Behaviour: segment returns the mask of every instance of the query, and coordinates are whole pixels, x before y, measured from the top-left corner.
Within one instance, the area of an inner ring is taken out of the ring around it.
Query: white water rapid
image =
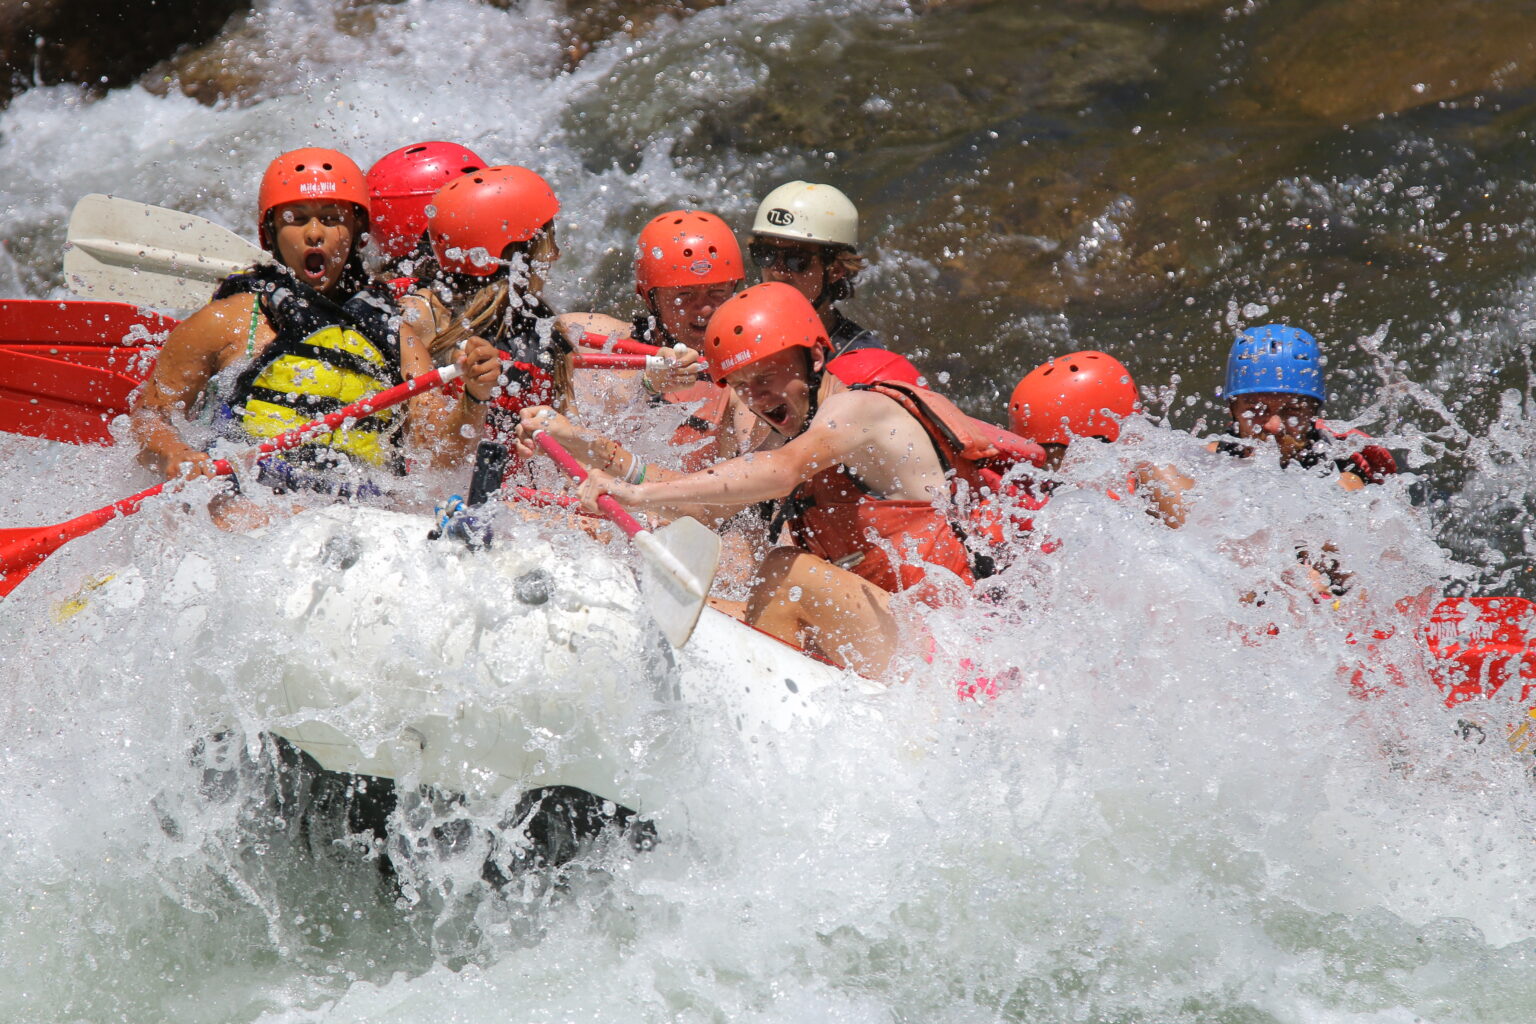
[[[783,733],[744,732],[720,704],[668,710],[666,740],[643,701],[609,723],[658,793],[654,849],[607,842],[561,874],[530,871],[497,891],[482,881],[483,838],[444,850],[432,830],[454,820],[494,828],[516,794],[401,806],[389,850],[397,879],[279,799],[268,777],[216,769],[262,753],[261,735],[286,719],[257,695],[284,672],[399,684],[435,663],[417,643],[441,623],[507,603],[478,571],[423,573],[410,612],[421,633],[330,637],[264,611],[263,599],[321,570],[272,556],[285,528],[234,536],[213,528],[199,502],[164,499],[61,549],[0,607],[0,1021],[321,1024],[644,1021],[1352,1024],[1528,1020],[1536,1003],[1536,907],[1523,892],[1536,870],[1530,764],[1502,740],[1518,704],[1482,707],[1488,741],[1466,742],[1431,682],[1402,599],[1438,594],[1487,567],[1455,563],[1409,498],[1422,459],[1387,485],[1348,495],[1324,477],[1206,454],[1203,441],[1143,417],[1116,446],[1077,446],[1036,531],[1061,545],[1009,568],[998,604],[924,615],[939,652],[932,665],[907,655],[900,682],[877,694],[847,683],[811,695],[817,713]],[[376,5],[352,35],[335,31],[342,0],[269,0],[246,30],[256,96],[214,107],[132,86],[89,101],[72,87],[32,88],[0,113],[0,295],[65,299],[57,259],[72,202],[97,190],[188,211],[249,235],[259,171],[277,151],[308,144],[341,147],[364,165],[407,142],[444,137],[547,175],[563,202],[554,305],[629,314],[630,240],[654,211],[695,204],[745,225],[758,194],[799,167],[792,153],[674,155],[721,95],[756,87],[768,52],[842,46],[842,20],[914,16],[878,0],[743,0],[602,45],[573,73],[560,74],[551,4],[533,0],[507,11],[463,0]],[[0,435],[0,527],[55,523],[153,483],[126,447],[82,448]],[[1200,480],[1189,525],[1168,531],[1122,493],[1126,472],[1140,460],[1177,464]],[[1332,540],[1356,587],[1337,607],[1314,602],[1296,581],[1295,546]],[[666,666],[576,650],[556,695],[596,673],[610,686],[653,693]],[[595,543],[507,520],[496,542],[597,559]],[[956,700],[959,657],[1018,675],[996,699]],[[368,743],[376,709],[365,696],[336,712],[329,724]],[[1533,434],[1529,408],[1514,398],[1496,444],[1520,452]],[[912,288],[913,271],[888,250],[865,286]],[[1505,495],[1527,487],[1487,454],[1475,479]],[[468,670],[426,682],[471,692],[484,682]],[[412,498],[421,506],[464,482],[428,480]],[[1142,380],[1157,414],[1184,398]],[[1396,451],[1427,452],[1425,437],[1387,435]],[[232,728],[232,746],[214,750],[207,737]]]

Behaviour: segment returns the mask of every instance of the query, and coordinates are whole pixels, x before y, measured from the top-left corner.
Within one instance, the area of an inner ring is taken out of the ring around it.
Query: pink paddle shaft
[[[604,335],[588,332],[579,338],[579,344],[583,347],[623,354],[657,355],[661,352],[661,347],[627,338],[614,338]]]
[[[535,434],[535,441],[556,464],[577,482],[583,482],[589,477],[586,469],[556,440],[546,432],[540,431]],[[647,532],[641,524],[610,495],[604,494],[598,497],[597,504],[608,519],[616,524],[631,538]]]

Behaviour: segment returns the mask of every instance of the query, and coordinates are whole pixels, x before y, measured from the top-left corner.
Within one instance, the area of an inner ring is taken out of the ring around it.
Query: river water
[[[533,1],[507,12],[461,0],[381,6],[278,0],[229,40],[245,91],[218,106],[135,86],[92,99],[69,87],[27,90],[0,115],[0,295],[65,298],[58,258],[70,206],[96,190],[201,214],[249,236],[259,169],[280,149],[324,143],[367,163],[404,143],[442,136],[546,174],[563,201],[555,306],[629,312],[629,240],[654,211],[697,204],[746,228],[758,194],[792,175],[837,182],[862,204],[872,261],[853,307],[975,411],[995,416],[1018,375],[1056,352],[1100,346],[1128,362],[1150,407],[1121,444],[1073,453],[1067,485],[1037,521],[1062,547],[1007,570],[1000,604],[928,615],[940,657],[905,660],[902,683],[875,695],[850,684],[813,694],[818,716],[771,736],[743,733],[720,707],[689,712],[674,743],[633,754],[662,792],[656,848],[601,847],[563,876],[533,873],[496,892],[479,880],[479,857],[432,849],[431,827],[450,816],[490,826],[508,809],[503,796],[401,816],[393,882],[334,837],[295,825],[261,777],[210,787],[205,736],[228,725],[259,755],[261,731],[281,718],[250,694],[285,671],[394,682],[422,669],[417,650],[283,625],[260,601],[311,570],[272,558],[281,533],[232,538],[170,501],[67,546],[1,606],[0,1021],[807,1021],[1380,1022],[1525,1020],[1536,997],[1536,914],[1523,896],[1536,864],[1528,764],[1501,741],[1517,702],[1445,710],[1411,632],[1427,600],[1448,590],[1529,593],[1533,106],[1448,105],[1349,128],[1259,116],[1229,100],[1265,27],[1262,4],[1199,20],[985,2],[923,15],[877,0],[745,0],[600,45],[572,72],[561,72],[556,7]],[[1387,486],[1347,496],[1325,479],[1206,455],[1202,437],[1222,425],[1212,394],[1232,328],[1271,319],[1310,322],[1329,346],[1334,416],[1385,438],[1408,471]],[[151,483],[123,449],[70,448],[6,435],[0,442],[0,525],[56,522]],[[1105,493],[1145,459],[1179,464],[1202,481],[1190,524],[1173,533]],[[1294,584],[1295,546],[1332,539],[1358,585],[1338,607],[1314,604]],[[472,576],[444,573],[422,586],[414,613],[434,622],[486,602]],[[995,701],[955,701],[958,653],[1019,675]],[[614,685],[648,685],[646,666],[610,665]],[[331,723],[361,736],[371,709],[357,706]],[[506,522],[501,543],[533,545],[534,527]],[[82,614],[64,602],[115,570]],[[1468,718],[1487,726],[1482,744],[1457,736]],[[558,550],[590,555],[590,542],[558,535]],[[426,480],[420,502],[458,481]]]

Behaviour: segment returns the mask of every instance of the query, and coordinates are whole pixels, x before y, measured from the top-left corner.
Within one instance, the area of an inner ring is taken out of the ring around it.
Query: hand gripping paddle
[[[643,556],[646,571],[641,574],[642,591],[648,600],[650,612],[673,647],[685,646],[703,609],[718,566],[721,543],[719,536],[690,516],[679,519],[655,531],[647,530],[611,496],[603,493],[597,500],[600,511],[631,538]],[[586,480],[588,473],[562,445],[543,430],[534,434],[535,441],[561,469],[578,482]]]
[[[55,551],[69,541],[93,531],[118,517],[130,515],[139,510],[144,501],[159,494],[175,481],[168,480],[138,493],[60,524],[42,527],[0,529],[0,598],[5,597]],[[349,420],[356,420],[393,406],[457,378],[461,373],[457,365],[449,365],[421,375],[263,442],[248,454],[252,456],[294,448],[311,439],[315,434],[340,428]],[[225,459],[215,464],[219,474],[231,474],[236,468]]]

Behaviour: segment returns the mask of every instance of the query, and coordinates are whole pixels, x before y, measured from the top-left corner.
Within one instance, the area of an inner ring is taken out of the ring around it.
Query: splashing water
[[[1358,341],[1376,396],[1351,422],[1375,424],[1412,473],[1354,496],[1307,472],[1218,457],[1162,421],[1137,420],[1117,446],[1076,445],[1033,535],[1060,543],[1004,570],[997,604],[926,614],[936,653],[903,651],[903,682],[874,694],[848,680],[808,696],[814,712],[783,732],[742,730],[728,702],[652,703],[658,687],[705,656],[685,648],[672,669],[624,647],[573,647],[571,669],[543,682],[578,708],[593,681],[635,697],[604,723],[656,792],[654,849],[607,841],[560,872],[526,872],[494,891],[481,866],[516,806],[516,792],[471,787],[463,800],[416,795],[408,772],[389,840],[374,846],[285,777],[271,733],[293,718],[262,696],[274,680],[303,673],[354,693],[326,723],[364,745],[378,745],[382,694],[412,686],[450,711],[487,692],[492,647],[532,621],[483,568],[456,555],[415,562],[398,633],[334,632],[273,610],[333,569],[281,554],[312,516],[250,536],[215,530],[195,490],[69,544],[0,607],[5,743],[0,749],[0,1018],[31,1021],[393,1021],[588,1020],[1290,1022],[1504,1021],[1522,1019],[1536,992],[1536,915],[1521,897],[1536,864],[1527,762],[1504,748],[1502,726],[1519,707],[1490,709],[1486,743],[1458,739],[1413,631],[1423,612],[1398,603],[1464,584],[1519,586],[1530,548],[1530,384],[1508,378],[1490,422],[1422,381],[1474,376],[1479,352],[1529,350],[1529,283],[1421,373],[1389,324]],[[499,162],[526,162],[558,184],[566,255],[553,276],[557,307],[616,309],[625,301],[633,232],[658,208],[699,204],[742,223],[763,187],[802,165],[786,150],[691,149],[713,105],[758,89],[785,52],[845,46],[843,22],[897,24],[910,16],[889,3],[737,2],[598,49],[574,73],[558,74],[551,4],[502,11],[461,0],[370,7],[368,23],[337,31],[344,4],[262,3],[245,32],[255,87],[243,100],[212,107],[131,87],[89,103],[69,87],[25,91],[0,117],[0,291],[63,298],[57,255],[69,206],[82,193],[105,190],[248,229],[259,167],[281,148],[330,143],[366,162],[419,137],[453,137]],[[0,518],[9,526],[53,522],[151,483],[125,448],[71,448],[0,437]],[[1125,490],[1126,473],[1139,461],[1176,464],[1200,481],[1187,528],[1165,530]],[[613,565],[593,542],[506,518],[497,544],[572,564]],[[1298,578],[1295,548],[1327,540],[1355,580],[1350,595],[1320,604]],[[937,255],[890,248],[864,285],[913,297],[933,287]],[[1298,181],[1276,191],[1294,218],[1382,185],[1352,179],[1336,187]],[[1115,205],[1067,246],[1084,268],[1121,230]],[[1067,320],[1047,316],[1014,325],[1062,351],[1080,347]],[[489,625],[447,669],[434,642],[469,620]],[[954,684],[979,670],[1004,680],[998,697],[957,702]],[[579,756],[574,731],[529,740],[555,761]],[[1146,381],[1171,419],[1186,412],[1178,382]],[[407,497],[417,510],[457,482],[427,478]],[[511,643],[501,673],[536,672]]]

